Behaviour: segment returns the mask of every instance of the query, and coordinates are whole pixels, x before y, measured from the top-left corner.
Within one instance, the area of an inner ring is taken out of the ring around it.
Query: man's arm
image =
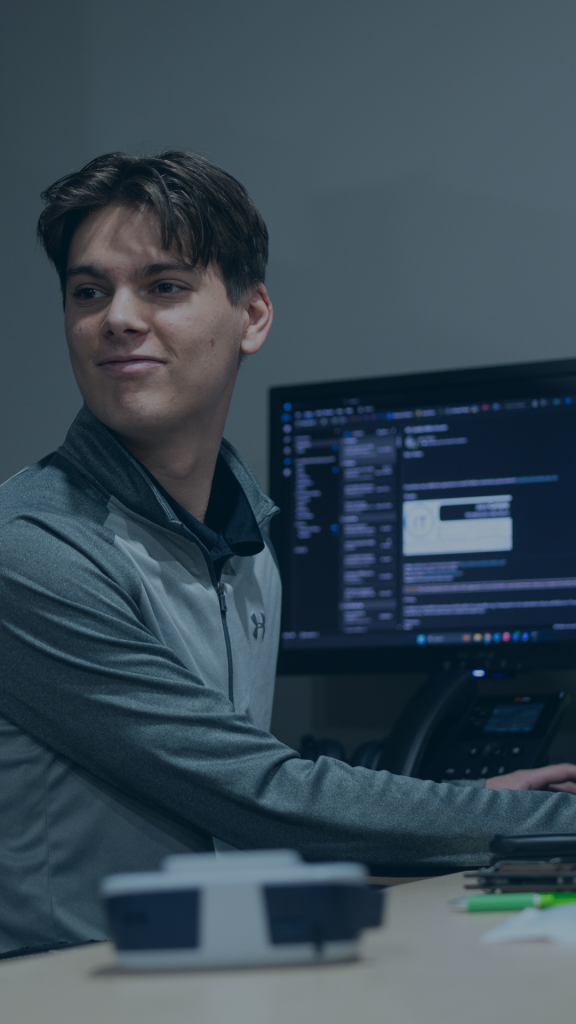
[[[139,580],[122,554],[88,526],[78,525],[73,539],[57,515],[14,520],[0,535],[1,712],[28,733],[80,766],[140,801],[240,848],[293,847],[312,859],[357,859],[370,863],[456,866],[485,860],[490,837],[496,832],[576,832],[576,803],[568,793],[502,792],[426,782],[350,766],[323,756],[317,763],[306,761],[234,710],[228,700],[192,674],[145,626],[138,609]]]

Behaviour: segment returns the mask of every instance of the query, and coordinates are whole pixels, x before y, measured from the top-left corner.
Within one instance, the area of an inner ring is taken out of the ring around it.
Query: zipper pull
[[[218,596],[221,613],[224,616],[227,612],[227,607],[225,597],[225,588],[223,583],[219,583],[217,588],[217,592]]]

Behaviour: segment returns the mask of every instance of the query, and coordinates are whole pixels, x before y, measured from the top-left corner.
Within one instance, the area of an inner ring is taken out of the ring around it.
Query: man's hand
[[[486,779],[486,788],[497,790],[503,789],[518,790],[543,790],[557,792],[566,792],[576,795],[576,765],[568,763],[564,763],[532,769],[518,770],[511,773]]]

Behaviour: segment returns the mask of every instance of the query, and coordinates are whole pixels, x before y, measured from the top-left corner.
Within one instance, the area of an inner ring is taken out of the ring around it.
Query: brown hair
[[[192,265],[205,267],[213,260],[221,267],[229,301],[236,304],[249,288],[264,281],[268,252],[268,233],[263,219],[242,185],[228,173],[201,157],[181,151],[170,150],[151,157],[137,158],[121,152],[115,152],[95,158],[78,171],[62,177],[41,194],[46,204],[38,223],[38,237],[59,275],[64,298],[69,246],[75,230],[90,213],[113,204],[138,207],[149,206],[158,217],[163,248],[168,251],[175,249],[190,258]]]

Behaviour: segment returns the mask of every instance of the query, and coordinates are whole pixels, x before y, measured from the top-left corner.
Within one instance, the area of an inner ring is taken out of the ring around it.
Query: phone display
[[[515,702],[495,705],[492,710],[492,714],[484,726],[483,733],[528,733],[532,732],[545,705],[543,702],[517,703],[523,698],[515,698]]]

